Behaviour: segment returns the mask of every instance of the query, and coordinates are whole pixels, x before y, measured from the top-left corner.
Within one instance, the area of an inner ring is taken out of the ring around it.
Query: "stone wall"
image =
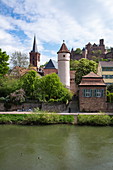
[[[58,112],[62,112],[66,110],[66,104],[58,103],[42,103],[42,109],[40,110],[47,111],[60,113]]]
[[[107,103],[107,106],[106,111],[109,112],[113,112],[113,103]]]
[[[4,111],[5,110],[4,103],[0,103],[0,111]]]
[[[25,111],[29,111],[29,109],[33,109],[32,110],[35,108],[39,108],[43,111],[58,112],[64,112],[62,111],[66,110],[66,104],[60,103],[37,103],[39,102],[35,103],[36,102],[32,103],[24,103],[21,105],[17,105],[11,104],[11,108],[10,106],[8,110],[8,107],[7,110],[4,106],[4,103],[0,103],[0,111],[7,111],[5,110],[10,111],[23,111],[21,110]]]

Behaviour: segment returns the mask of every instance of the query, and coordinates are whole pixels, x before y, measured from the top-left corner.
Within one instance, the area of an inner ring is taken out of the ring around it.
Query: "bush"
[[[107,96],[107,101],[111,103],[113,102],[113,93],[108,93]]]
[[[23,89],[18,89],[20,90],[17,90],[9,95],[7,98],[8,100],[8,102],[16,104],[20,104],[24,102],[25,100],[25,93]]]
[[[109,115],[78,115],[78,124],[81,125],[101,125],[99,126],[109,125],[111,120]]]
[[[9,95],[11,93],[12,93],[17,90],[21,88],[20,82],[21,81],[16,79],[5,77],[7,78],[2,78],[0,81],[0,95],[1,97],[5,97]]]

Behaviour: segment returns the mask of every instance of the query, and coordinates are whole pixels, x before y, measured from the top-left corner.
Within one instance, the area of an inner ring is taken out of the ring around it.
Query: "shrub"
[[[105,125],[109,125],[111,120],[109,115],[78,115],[78,124],[83,125],[99,125],[104,126]]]
[[[113,93],[108,93],[107,96],[107,101],[111,103],[113,102]]]
[[[16,104],[20,104],[25,101],[25,93],[23,89],[18,89],[20,90],[17,90],[9,95],[7,98],[8,100],[8,102]]]

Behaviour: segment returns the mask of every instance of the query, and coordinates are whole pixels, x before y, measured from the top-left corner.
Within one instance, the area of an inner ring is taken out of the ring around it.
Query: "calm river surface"
[[[113,127],[94,127],[67,125],[59,125],[37,126],[26,126],[4,125],[0,125],[0,170],[113,170]]]

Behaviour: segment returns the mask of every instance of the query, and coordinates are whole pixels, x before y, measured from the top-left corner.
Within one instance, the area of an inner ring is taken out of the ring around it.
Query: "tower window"
[[[65,55],[62,56],[65,57]]]

